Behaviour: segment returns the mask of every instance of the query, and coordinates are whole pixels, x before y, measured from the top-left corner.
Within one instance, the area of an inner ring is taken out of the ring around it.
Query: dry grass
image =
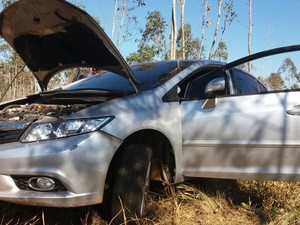
[[[169,195],[153,195],[149,205],[146,218],[139,220],[135,219],[137,224],[158,225],[172,224],[176,225],[183,224],[189,225],[200,224],[206,225],[241,224],[245,225],[260,224],[276,225],[289,224],[300,224],[300,183],[276,182],[253,181],[217,180],[215,179],[200,179],[187,183],[183,183],[173,187]],[[0,225],[50,225],[55,224],[60,225],[75,224],[86,225],[106,225],[110,223],[101,218],[103,210],[98,206],[67,209],[20,206],[6,203],[0,203]]]

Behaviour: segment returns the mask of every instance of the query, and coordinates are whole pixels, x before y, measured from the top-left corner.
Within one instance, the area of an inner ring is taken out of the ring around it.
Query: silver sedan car
[[[103,203],[107,199],[113,217],[124,207],[133,215],[142,216],[144,212],[149,188],[152,181],[177,183],[192,177],[202,177],[240,179],[254,179],[300,181],[300,91],[270,91],[257,79],[239,66],[253,59],[300,50],[300,46],[291,46],[266,51],[243,58],[228,64],[206,60],[162,61],[128,66],[114,45],[90,15],[63,0],[19,0],[2,11],[0,28],[2,37],[14,48],[35,76],[41,88],[41,92],[24,98],[2,103],[0,109],[0,200],[20,204],[57,207],[73,207]],[[54,90],[47,91],[48,82],[57,72],[73,67],[85,67],[101,69],[101,72]]]

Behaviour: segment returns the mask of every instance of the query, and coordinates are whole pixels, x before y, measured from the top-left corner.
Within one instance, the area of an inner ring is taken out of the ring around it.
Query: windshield
[[[141,85],[143,90],[149,90],[157,87],[165,82],[171,78],[179,72],[188,66],[192,64],[192,62],[188,63],[186,62],[179,65],[177,61],[163,61],[161,62],[155,62],[139,64],[131,66],[131,70]],[[73,90],[88,89],[101,90],[123,92],[135,92],[135,90],[131,83],[128,79],[116,74],[112,72],[103,72],[93,75],[91,75],[87,78],[80,80],[69,85],[64,88],[64,90]]]

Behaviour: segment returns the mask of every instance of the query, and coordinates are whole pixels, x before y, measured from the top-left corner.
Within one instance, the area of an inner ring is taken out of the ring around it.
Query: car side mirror
[[[209,97],[215,97],[219,95],[224,95],[225,93],[226,88],[225,79],[224,77],[220,77],[212,80],[206,85],[205,90],[205,94]]]

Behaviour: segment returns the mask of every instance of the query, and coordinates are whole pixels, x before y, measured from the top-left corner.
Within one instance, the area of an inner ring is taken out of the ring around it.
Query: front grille
[[[7,121],[0,121],[0,144],[8,143],[11,142],[18,141],[24,130],[28,127],[29,123],[24,121],[13,122]]]
[[[22,190],[30,190],[30,187],[28,185],[28,179],[19,177],[17,177],[13,178],[13,179],[17,187]]]
[[[17,130],[5,131],[1,131],[0,129],[0,144],[2,144],[11,142],[18,141],[18,140],[20,137],[23,131],[24,130]]]

